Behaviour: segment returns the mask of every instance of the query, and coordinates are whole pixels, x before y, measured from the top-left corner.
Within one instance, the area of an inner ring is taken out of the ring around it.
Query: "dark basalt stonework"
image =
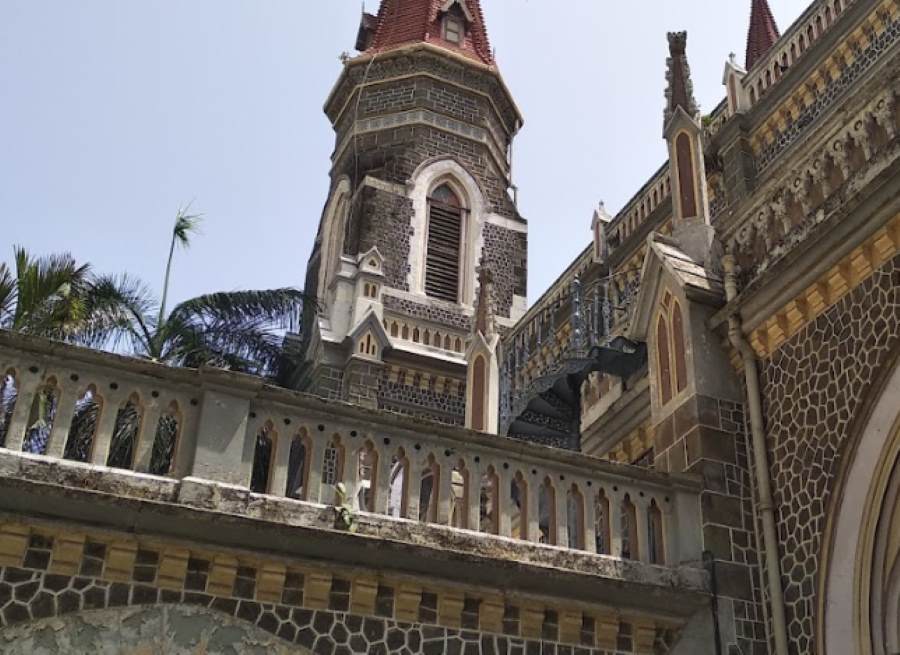
[[[851,433],[851,427],[881,370],[896,358],[900,340],[900,258],[899,254],[782,346],[762,365],[762,378],[769,451],[782,556],[781,562],[789,633],[798,653],[815,652],[816,594],[822,563],[822,539],[828,509]]]
[[[527,293],[527,234],[510,230],[491,224],[485,224],[484,229],[484,248],[481,264],[493,273],[494,295],[494,310],[499,316],[509,317],[514,295],[525,297]]]
[[[379,389],[379,408],[393,412],[436,421],[452,425],[460,426],[465,423],[465,384],[460,384],[458,393],[451,393],[443,388],[432,383],[426,388],[422,390],[419,375],[409,375],[411,384],[402,384],[390,381],[387,370],[381,378]]]
[[[376,59],[371,65],[352,67],[341,80],[338,88],[325,111],[334,119],[339,110],[355,100],[355,93],[360,83],[395,78],[407,78],[412,75],[420,75],[427,89],[430,82],[423,74],[432,75],[451,84],[439,83],[441,87],[457,93],[456,89],[470,89],[478,94],[470,94],[477,98],[488,97],[492,105],[499,108],[497,129],[501,129],[500,120],[510,132],[515,129],[516,113],[511,99],[496,75],[473,66],[455,61],[436,53],[422,53],[417,55]],[[393,84],[404,84],[404,80],[396,80]],[[346,122],[342,119],[338,127],[345,126]]]
[[[412,318],[419,319],[446,326],[459,330],[469,331],[471,327],[471,319],[458,307],[442,301],[430,301],[426,303],[421,303],[405,298],[401,298],[385,294],[382,299],[385,310]]]
[[[412,229],[411,221],[413,213],[412,200],[372,187],[366,187],[361,194],[361,198],[354,210],[357,214],[355,220],[351,221],[351,239],[354,243],[352,249],[358,253],[366,253],[373,247],[377,247],[384,259],[384,268],[385,282],[390,286],[401,290],[408,291],[409,258]]]
[[[312,610],[286,603],[268,603],[230,597],[213,596],[202,592],[159,589],[153,584],[110,582],[94,578],[65,576],[17,568],[2,568],[0,572],[0,644],[3,640],[3,628],[48,618],[69,615],[83,611],[136,606],[183,605],[203,607],[250,624],[289,643],[297,644],[319,655],[381,654],[436,655],[614,655],[610,651],[560,644],[555,639],[530,640],[514,636],[489,634],[475,629],[450,629],[422,622],[410,623],[399,622],[387,617],[363,617],[333,608],[340,598],[332,598],[332,610]],[[624,623],[616,655],[633,652],[627,627]]]

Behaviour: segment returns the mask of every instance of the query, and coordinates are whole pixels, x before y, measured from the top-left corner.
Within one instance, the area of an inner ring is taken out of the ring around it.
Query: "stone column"
[[[204,389],[197,431],[196,452],[191,473],[192,477],[208,479],[249,488],[251,479],[256,435],[247,433],[250,410],[250,399],[246,397],[210,388]]]
[[[49,437],[46,453],[49,457],[62,458],[64,454],[66,443],[74,416],[75,406],[79,399],[77,387],[73,383],[65,384],[61,382],[58,384],[59,398],[52,427]]]

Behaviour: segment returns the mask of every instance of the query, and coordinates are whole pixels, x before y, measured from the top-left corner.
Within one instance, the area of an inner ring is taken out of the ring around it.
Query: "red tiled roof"
[[[480,0],[457,0],[465,5],[473,19],[468,25],[463,43],[458,45],[442,39],[441,19],[441,9],[448,5],[448,0],[382,0],[373,41],[367,52],[382,52],[400,46],[418,42],[432,43],[467,56],[488,65],[494,64]]]
[[[747,70],[751,69],[758,60],[765,56],[781,35],[769,6],[767,0],[753,0],[747,42],[746,60],[745,65]]]

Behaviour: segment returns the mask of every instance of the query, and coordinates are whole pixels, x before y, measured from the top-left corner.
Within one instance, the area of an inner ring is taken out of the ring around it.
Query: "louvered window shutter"
[[[429,204],[428,238],[426,262],[425,291],[429,297],[455,302],[459,301],[460,264],[463,212],[455,195],[448,187],[442,186],[434,194]]]

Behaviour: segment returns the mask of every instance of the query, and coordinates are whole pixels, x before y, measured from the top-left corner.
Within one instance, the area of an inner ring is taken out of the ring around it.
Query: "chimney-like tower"
[[[357,403],[464,425],[466,405],[467,349],[472,333],[479,288],[478,267],[491,273],[490,302],[499,328],[511,326],[526,310],[527,228],[510,193],[510,146],[523,120],[495,64],[479,0],[382,0],[377,16],[364,13],[355,39],[359,55],[345,58],[343,71],[324,107],[336,133],[329,195],[307,271],[306,289],[317,290],[321,309],[305,330],[307,367],[300,388]]]
[[[754,66],[756,62],[766,55],[781,35],[767,0],[752,0],[752,4],[749,29],[748,31],[745,67],[748,71]]]

